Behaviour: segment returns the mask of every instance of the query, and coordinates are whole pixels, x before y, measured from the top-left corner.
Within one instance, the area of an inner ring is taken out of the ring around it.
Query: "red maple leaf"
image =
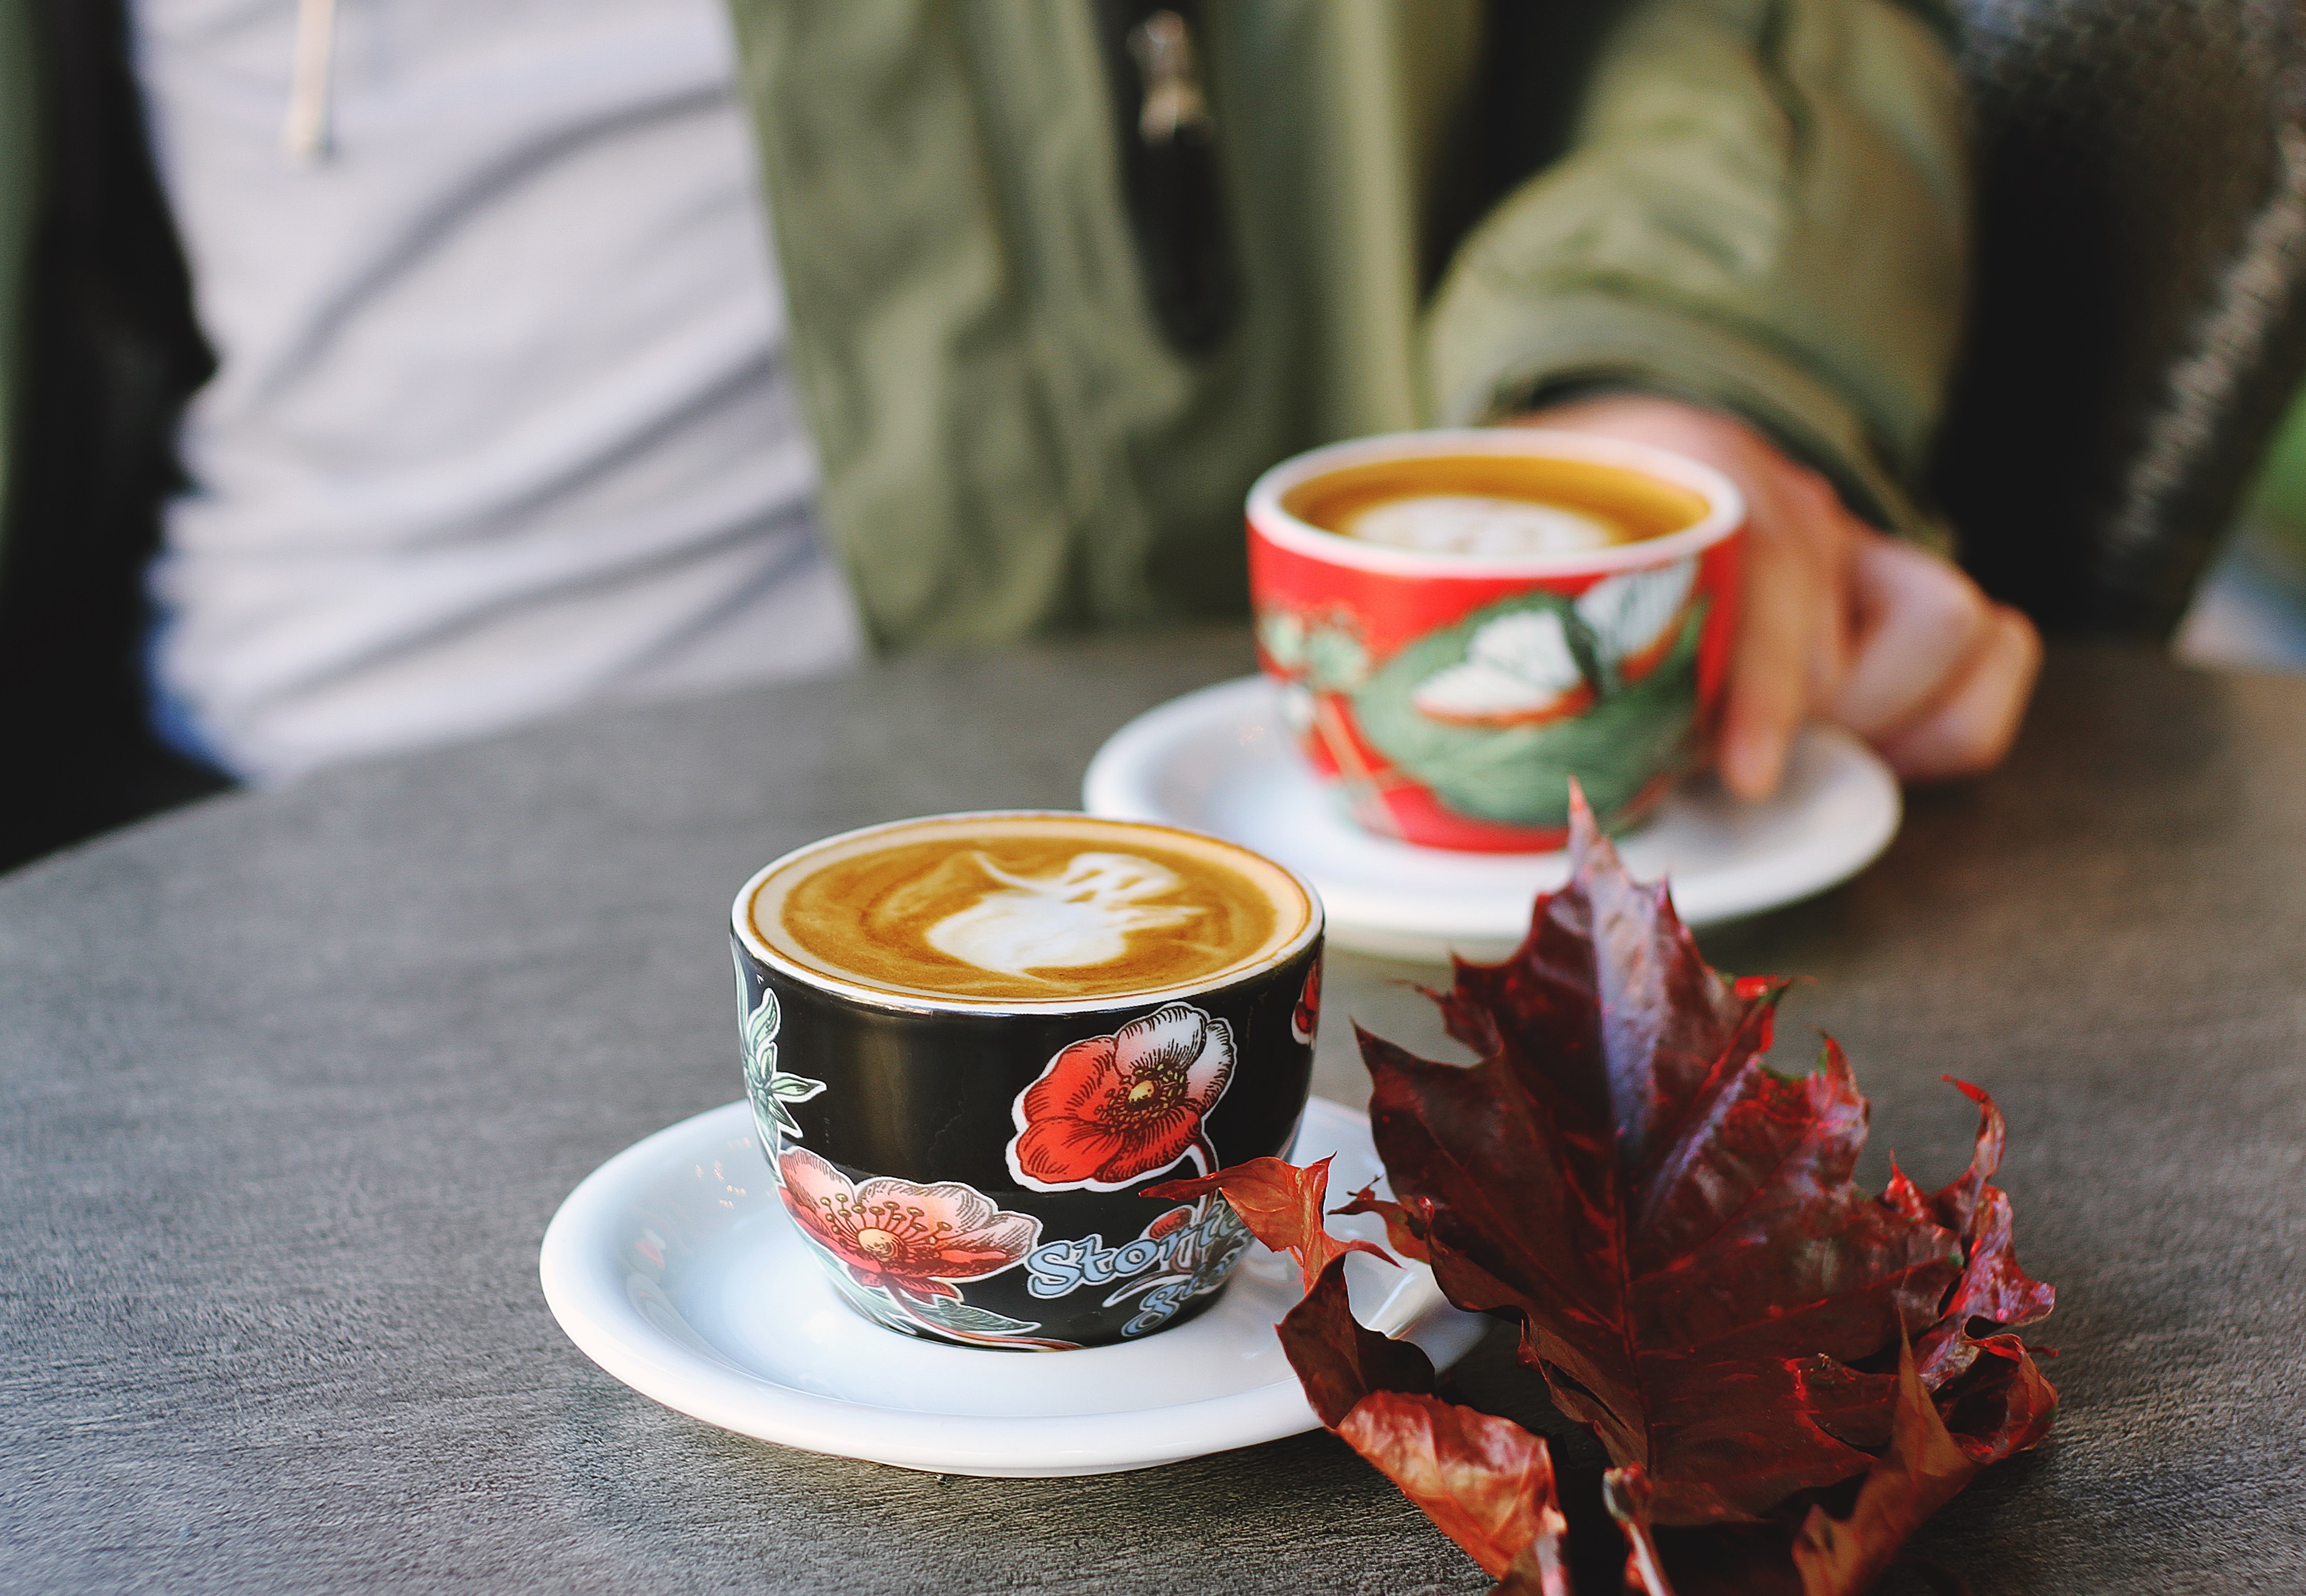
[[[1996,1357],[1987,1362],[1980,1389],[1953,1404],[1957,1419],[1990,1417],[1984,1430],[1954,1430],[1919,1371],[1912,1348],[1901,1350],[1889,1447],[1866,1474],[1848,1520],[1835,1520],[1821,1506],[1812,1506],[1790,1549],[1805,1596],[1860,1596],[1892,1563],[1906,1539],[1938,1507],[1960,1491],[1984,1467],[2037,1442],[2049,1427],[2056,1395],[2028,1357]],[[1980,1410],[1965,1414],[1961,1410],[1973,1403]]]
[[[2006,1137],[2005,1122],[1993,1100],[1983,1089],[1949,1076],[1944,1078],[1980,1105],[1980,1125],[1969,1169],[1934,1197],[1925,1198],[1893,1164],[1892,1177],[1883,1200],[1915,1216],[1932,1219],[1962,1237],[1966,1260],[1962,1276],[1943,1306],[1941,1319],[1919,1338],[1920,1378],[1934,1392],[1971,1367],[1977,1355],[2003,1337],[1972,1338],[1969,1327],[1979,1321],[2005,1332],[2037,1321],[2053,1310],[2054,1288],[2031,1279],[2018,1266],[2012,1252],[2013,1211],[2007,1194],[1989,1182],[1999,1165]]]
[[[1564,1532],[1547,1442],[1513,1422],[1434,1397],[1434,1370],[1425,1353],[1412,1342],[1392,1340],[1359,1324],[1351,1311],[1341,1255],[1330,1262],[1278,1327],[1281,1342],[1316,1413],[1499,1582],[1490,1596],[1571,1596],[1563,1561]]]
[[[1514,1422],[1420,1394],[1378,1391],[1358,1403],[1337,1428],[1338,1434],[1377,1467],[1489,1574],[1508,1583],[1520,1565],[1532,1596],[1569,1596],[1560,1555],[1567,1525],[1559,1508],[1548,1444]]]
[[[1324,1215],[1328,1172],[1334,1155],[1301,1168],[1277,1157],[1260,1157],[1202,1176],[1168,1182],[1143,1188],[1142,1196],[1174,1201],[1188,1201],[1218,1191],[1255,1236],[1269,1249],[1292,1252],[1299,1262],[1305,1287],[1310,1292],[1332,1259],[1357,1250],[1392,1264],[1395,1260],[1382,1249],[1366,1242],[1339,1239],[1328,1233]]]
[[[1439,1282],[1457,1305],[1519,1318],[1522,1360],[1544,1374],[1558,1407],[1593,1427],[1615,1463],[1644,1469],[1658,1523],[1683,1525],[1755,1518],[1796,1492],[1850,1478],[1874,1461],[1858,1447],[1886,1439],[1891,1381],[1849,1368],[1943,1321],[1958,1283],[1995,1312],[1995,1286],[1965,1264],[1964,1237],[1994,1211],[1977,1170],[1932,1204],[1907,1190],[1868,1198],[1851,1182],[1868,1112],[1841,1050],[1829,1040],[1817,1071],[1790,1080],[1764,1067],[1779,981],[1731,982],[1708,969],[1662,885],[1633,883],[1580,803],[1573,813],[1573,882],[1538,903],[1529,940],[1502,965],[1456,964],[1454,989],[1437,996],[1448,1031],[1484,1056],[1473,1067],[1428,1062],[1363,1032],[1376,1139],[1395,1189],[1417,1212]]]
[[[1351,1201],[1333,1211],[1341,1215],[1375,1214],[1382,1216],[1387,1226],[1388,1245],[1399,1255],[1422,1262],[1430,1261],[1425,1241],[1431,1213],[1431,1203],[1420,1199],[1403,1204],[1377,1197],[1373,1182],[1355,1191]]]
[[[1634,884],[1578,798],[1573,804],[1572,883],[1537,902],[1530,939],[1502,965],[1457,964],[1453,990],[1434,995],[1451,1033],[1483,1055],[1473,1067],[1430,1063],[1362,1032],[1378,1145],[1398,1202],[1365,1189],[1340,1211],[1383,1214],[1396,1248],[1426,1259],[1455,1303],[1520,1319],[1522,1359],[1542,1373],[1559,1407],[1592,1426],[1614,1460],[1603,1493],[1628,1542],[1625,1589],[1670,1596],[1653,1523],[1673,1526],[1697,1586],[1855,1596],[1890,1564],[1910,1532],[1985,1466],[2041,1441],[2057,1400],[2015,1329],[2048,1313],[2055,1295],[2015,1263],[2009,1197],[1992,1184],[2006,1132],[1987,1094],[1955,1081],[1981,1108],[1971,1166],[1941,1191],[1926,1195],[1899,1171],[1879,1198],[1850,1182],[1868,1114],[1841,1050],[1829,1040],[1815,1073],[1789,1080],[1763,1065],[1781,981],[1731,982],[1707,969],[1661,885]],[[1564,1596],[1559,1514],[1543,1441],[1516,1426],[1436,1399],[1425,1356],[1353,1320],[1337,1245],[1324,1267],[1320,1211],[1320,1184],[1258,1175],[1244,1221],[1269,1244],[1297,1250],[1311,1287],[1279,1331],[1314,1409],[1500,1581],[1492,1596]],[[1823,1488],[1859,1481],[1847,1519],[1815,1505]],[[1166,1190],[1228,1187],[1226,1173]]]

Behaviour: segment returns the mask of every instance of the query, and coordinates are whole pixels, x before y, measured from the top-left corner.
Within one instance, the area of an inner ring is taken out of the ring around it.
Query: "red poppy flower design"
[[[1083,1039],[1062,1049],[1016,1100],[1012,1112],[1019,1132],[1008,1146],[1008,1165],[1021,1185],[1038,1190],[1118,1191],[1174,1165],[1201,1141],[1201,1122],[1225,1091],[1234,1069],[1234,1051],[1229,1024],[1179,1002],[1121,1028],[1113,1035]]]
[[[1318,958],[1309,969],[1303,987],[1292,1016],[1292,1030],[1295,1040],[1302,1044],[1311,1044],[1315,1039],[1320,1007],[1322,965]]]
[[[782,1152],[778,1158],[783,1200],[797,1223],[813,1241],[837,1259],[859,1284],[920,1301],[960,1298],[952,1283],[999,1273],[1021,1260],[1038,1242],[1041,1222],[1035,1216],[999,1209],[991,1199],[969,1186],[951,1182],[927,1186],[880,1175],[856,1184],[823,1157],[796,1146]]]

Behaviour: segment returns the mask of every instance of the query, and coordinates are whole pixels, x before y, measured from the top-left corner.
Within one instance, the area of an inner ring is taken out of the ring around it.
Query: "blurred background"
[[[2293,404],[2259,470],[2241,516],[2193,601],[2174,642],[2179,657],[2198,664],[2306,672],[2306,399]]]
[[[17,661],[23,661],[25,632],[49,644],[49,659],[97,654],[98,669],[81,677],[90,685],[77,693],[57,690],[63,675],[20,664],[13,680],[37,690],[13,696],[17,726],[70,752],[73,763],[37,778],[23,765],[0,786],[0,871],[224,788],[218,776],[175,755],[149,733],[140,677],[127,664],[132,658],[131,593],[97,585],[85,588],[84,608],[29,623],[15,635]],[[2306,673],[2306,396],[2292,406],[2171,644],[2177,658],[2200,667]]]
[[[1965,563],[1986,591],[2030,612],[2049,636],[2114,635],[2212,668],[2306,670],[2306,405],[2293,398],[2306,364],[2306,116],[2296,85],[2306,64],[2295,5],[2251,0],[1952,0],[1957,62],[1976,113],[1977,286],[1966,353],[1927,491],[1966,535]],[[26,328],[7,499],[11,527],[0,567],[0,870],[220,789],[217,772],[170,751],[150,729],[143,573],[178,466],[154,445],[211,364],[188,312],[189,285],[143,139],[141,102],[122,37],[124,5],[0,3],[0,18],[44,17],[55,74],[78,89],[41,107],[55,183],[34,230],[29,292],[44,311]],[[0,117],[26,122],[30,73],[0,34]],[[1520,10],[1500,0],[1482,9],[1502,40]],[[1099,0],[1099,15],[1149,11]]]

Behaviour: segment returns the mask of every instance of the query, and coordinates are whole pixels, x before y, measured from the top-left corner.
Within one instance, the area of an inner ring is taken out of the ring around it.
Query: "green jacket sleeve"
[[[1834,481],[1857,513],[1909,537],[1941,541],[1913,499],[1955,353],[1966,286],[1969,200],[1964,105],[1943,32],[1914,10],[1882,0],[1639,0],[1608,39],[1564,157],[1508,195],[1461,246],[1432,305],[1426,331],[1430,378],[1443,422],[1481,421],[1515,411],[1557,386],[1603,380],[1677,394],[1744,414]]]

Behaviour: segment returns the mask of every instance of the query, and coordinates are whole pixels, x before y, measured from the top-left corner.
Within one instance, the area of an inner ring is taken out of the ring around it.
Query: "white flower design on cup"
[[[1539,724],[1582,713],[1596,696],[1574,649],[1561,612],[1549,608],[1516,610],[1486,621],[1468,639],[1464,661],[1438,671],[1417,687],[1411,702],[1419,713],[1443,723],[1494,727]],[[1607,684],[1639,679],[1670,648],[1698,574],[1695,559],[1684,559],[1661,568],[1604,578],[1575,600],[1570,608],[1590,638],[1591,653]]]
[[[1523,610],[1501,616],[1480,627],[1470,639],[1464,661],[1439,671],[1418,687],[1412,699],[1416,710],[1434,719],[1453,723],[1529,724],[1572,714],[1592,697],[1569,644],[1559,614],[1551,610]]]
[[[1636,680],[1669,648],[1697,576],[1698,562],[1693,557],[1659,568],[1610,577],[1593,585],[1575,602],[1576,611],[1593,635],[1596,653],[1602,663]]]

